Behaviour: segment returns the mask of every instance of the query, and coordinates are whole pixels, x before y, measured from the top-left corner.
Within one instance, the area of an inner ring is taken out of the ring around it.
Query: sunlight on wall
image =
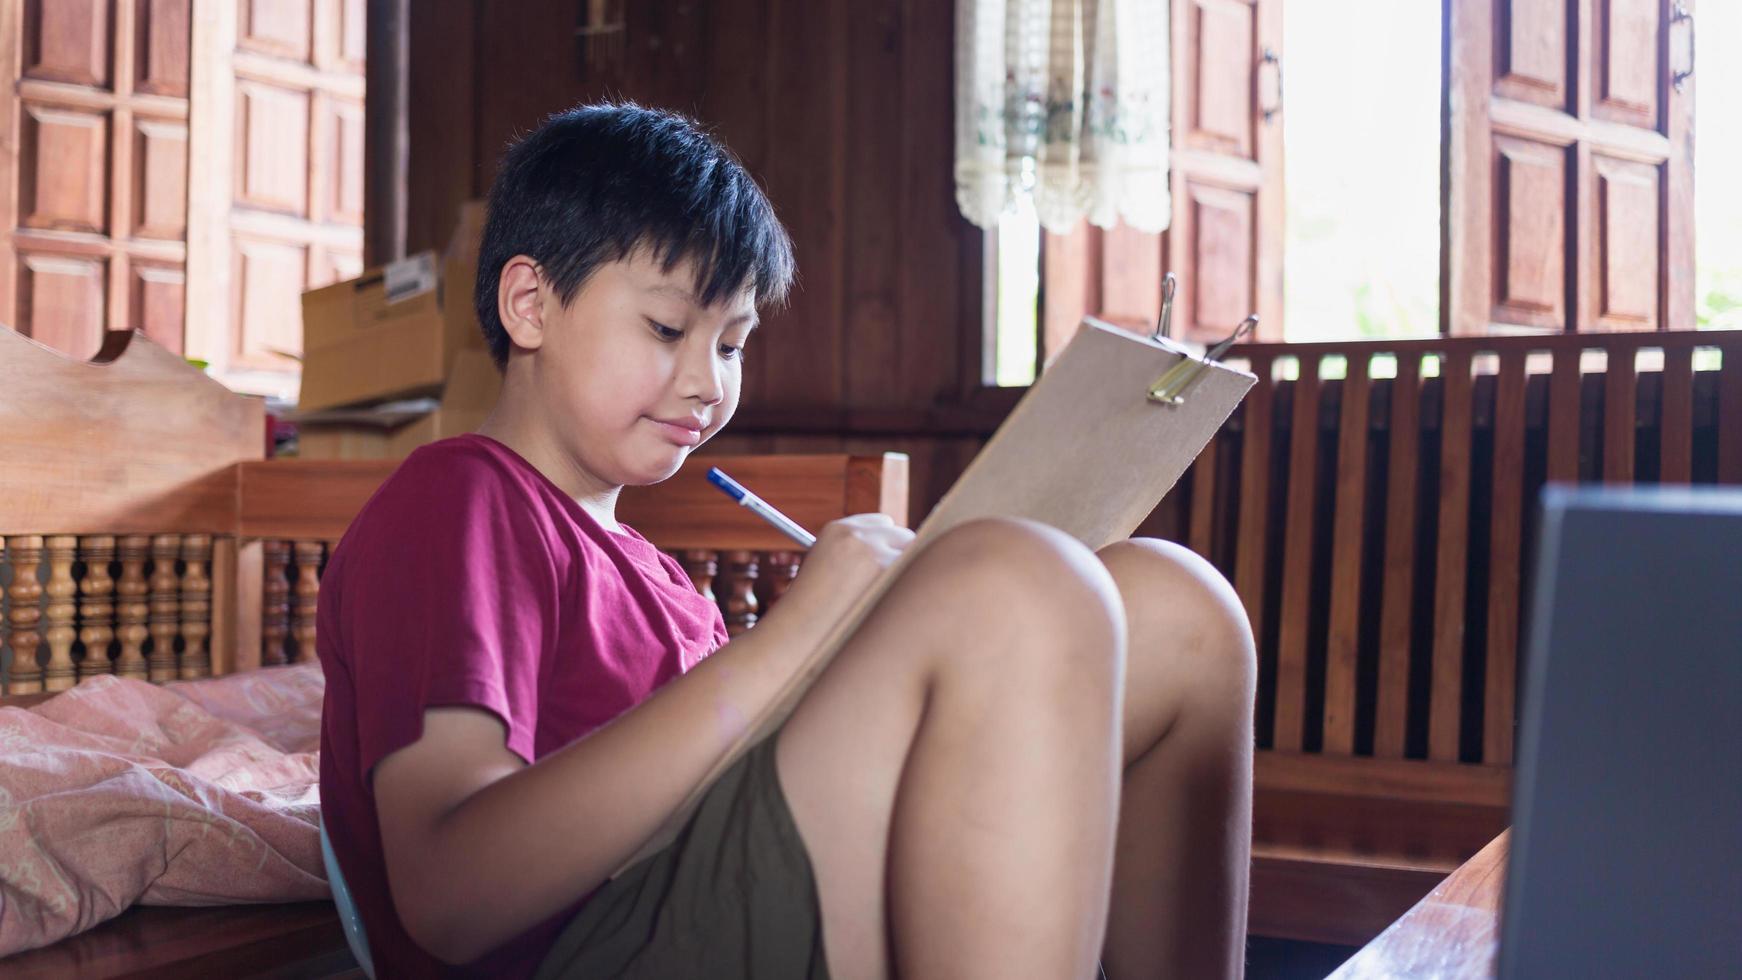
[[[1293,2],[1283,4],[1285,83],[1284,175],[1286,200],[1284,332],[1288,341],[1315,341],[1369,337],[1431,336],[1438,332],[1441,21],[1439,3],[1386,0],[1337,0],[1334,17],[1326,4]]]
[[[1694,178],[1695,200],[1696,317],[1700,328],[1742,328],[1742,124],[1742,66],[1736,62],[1742,54],[1742,4],[1732,1],[1701,4],[1697,10],[1698,46],[1694,97]]]

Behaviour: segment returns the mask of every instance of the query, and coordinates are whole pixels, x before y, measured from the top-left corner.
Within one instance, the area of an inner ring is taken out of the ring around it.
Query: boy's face
[[[612,485],[645,485],[671,477],[693,449],[717,433],[735,413],[741,388],[743,348],[757,321],[751,289],[705,308],[694,298],[695,268],[686,260],[668,270],[643,250],[624,260],[601,265],[565,308],[553,290],[540,289],[541,339],[532,363],[542,409],[567,454],[593,477]]]

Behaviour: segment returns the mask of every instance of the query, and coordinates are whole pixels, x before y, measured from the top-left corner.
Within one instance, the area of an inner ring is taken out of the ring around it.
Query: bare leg
[[[1251,631],[1238,597],[1211,564],[1178,544],[1136,539],[1103,549],[1100,556],[1117,583],[1128,615],[1128,657],[1123,756],[1125,767],[1105,963],[1110,980],[1150,977],[1239,977],[1243,971],[1250,855],[1253,702],[1256,670]]]
[[[1118,799],[1125,619],[1112,579],[1090,552],[1057,531],[1013,522],[980,522],[952,531],[920,554],[789,719],[776,752],[781,781],[817,876],[830,972],[840,980],[898,974],[904,978],[1060,978],[1092,976],[1105,931]]]

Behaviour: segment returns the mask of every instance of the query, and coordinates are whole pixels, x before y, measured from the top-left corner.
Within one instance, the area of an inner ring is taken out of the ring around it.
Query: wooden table
[[[1498,836],[1430,892],[1420,902],[1333,973],[1331,980],[1365,980],[1369,978],[1431,977],[1438,978],[1492,978],[1499,940],[1499,913],[1508,849],[1509,830]]]

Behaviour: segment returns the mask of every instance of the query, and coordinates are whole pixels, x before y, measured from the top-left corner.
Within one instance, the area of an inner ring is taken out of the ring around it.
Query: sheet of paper
[[[933,538],[966,521],[986,517],[1025,518],[1058,527],[1095,550],[1129,536],[1175,484],[1256,381],[1253,375],[1218,364],[1207,364],[1175,405],[1149,400],[1149,387],[1186,354],[1182,348],[1087,319],[1069,344],[1057,356],[920,527],[914,545],[872,585],[739,742],[717,764],[665,829],[635,856],[637,861],[671,841],[710,784],[751,746],[776,730],[911,559]]]

